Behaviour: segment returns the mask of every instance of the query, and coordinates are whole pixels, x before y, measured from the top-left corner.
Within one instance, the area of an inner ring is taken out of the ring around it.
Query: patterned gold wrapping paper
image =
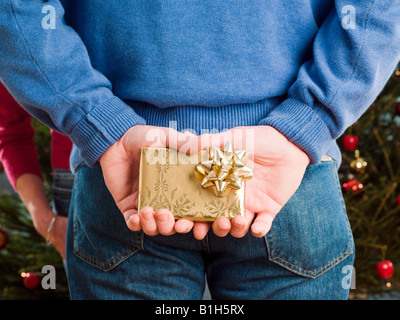
[[[138,206],[139,212],[144,207],[149,206],[155,211],[162,208],[167,209],[172,212],[176,219],[184,218],[189,220],[200,221],[212,221],[219,217],[227,217],[229,220],[238,215],[244,215],[245,193],[245,183],[243,183],[241,188],[222,197],[217,197],[213,191],[203,187],[201,183],[196,179],[195,172],[198,164],[209,159],[207,151],[203,151],[194,155],[189,156],[178,152],[176,150],[163,148],[142,148],[140,164],[139,189]]]

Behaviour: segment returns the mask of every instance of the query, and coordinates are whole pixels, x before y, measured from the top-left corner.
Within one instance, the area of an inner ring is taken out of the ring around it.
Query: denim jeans
[[[53,184],[52,186],[53,202],[52,204],[54,212],[61,216],[67,217],[68,216],[71,197],[74,179],[74,175],[69,170],[59,169],[52,169]]]
[[[74,184],[67,239],[67,268],[71,299],[202,299],[205,283],[205,273],[212,299],[348,299],[349,286],[345,279],[347,270],[352,268],[354,257],[353,237],[347,217],[334,160],[308,166],[300,187],[275,218],[271,229],[265,237],[257,238],[248,233],[244,238],[235,238],[229,235],[222,238],[214,235],[211,229],[203,240],[196,240],[192,233],[167,236],[148,236],[142,232],[132,232],[127,228],[123,217],[117,208],[103,181],[101,167],[90,168],[83,166],[78,170]]]

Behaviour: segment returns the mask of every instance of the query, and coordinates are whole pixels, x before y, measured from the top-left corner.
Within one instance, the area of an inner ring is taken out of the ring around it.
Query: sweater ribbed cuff
[[[288,98],[273,110],[268,116],[260,121],[259,125],[267,125],[272,127],[279,131],[288,139],[299,147],[309,156],[312,165],[319,163],[326,152],[331,145],[333,141],[332,137],[328,128],[316,113],[308,106],[296,99]]]
[[[72,140],[79,150],[81,158],[90,166],[94,166],[102,154],[124,134],[127,130],[136,125],[141,124],[145,125],[145,120],[136,114],[134,110],[117,97],[112,97],[99,106],[95,108],[81,120],[79,124],[75,127],[70,136]]]

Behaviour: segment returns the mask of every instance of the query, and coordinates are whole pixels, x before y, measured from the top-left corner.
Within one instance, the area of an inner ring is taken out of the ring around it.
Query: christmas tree
[[[399,269],[400,263],[400,70],[397,69],[383,91],[371,107],[338,141],[342,149],[343,160],[339,172],[349,218],[355,239],[356,251],[355,269],[356,275],[355,292],[366,290],[370,292],[387,290],[389,282],[392,288],[399,289],[400,275]],[[0,194],[0,299],[68,299],[67,281],[61,258],[54,248],[45,246],[44,240],[34,229],[29,215],[18,197],[14,195]],[[49,160],[50,137],[47,128],[33,119],[37,134],[36,139],[46,186],[51,201],[51,170]],[[42,278],[41,270],[44,265],[55,266],[57,278],[56,289],[43,289],[34,276],[32,281],[25,281],[20,274],[34,273]],[[394,272],[392,277],[391,265],[385,262],[389,260],[394,265]]]
[[[398,282],[400,278],[399,270],[400,262],[400,122],[400,71],[398,67],[380,95],[369,109],[340,139],[343,161],[339,171],[342,182],[345,201],[349,218],[355,239],[356,251],[355,269],[357,290],[379,291],[390,286],[398,287]],[[388,260],[391,261],[395,269],[392,277],[380,273],[378,264]]]

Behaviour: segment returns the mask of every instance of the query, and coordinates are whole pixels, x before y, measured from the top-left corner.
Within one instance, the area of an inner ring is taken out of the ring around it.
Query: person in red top
[[[50,131],[52,136],[51,147],[51,160],[53,179],[53,206],[50,205],[46,196],[36,146],[33,139],[35,131],[31,123],[31,116],[17,103],[4,86],[0,82],[0,160],[11,185],[18,194],[31,215],[35,229],[57,249],[65,261],[65,241],[68,210],[73,180],[73,176],[69,168],[69,158],[72,147],[72,142],[68,137],[53,130]]]

